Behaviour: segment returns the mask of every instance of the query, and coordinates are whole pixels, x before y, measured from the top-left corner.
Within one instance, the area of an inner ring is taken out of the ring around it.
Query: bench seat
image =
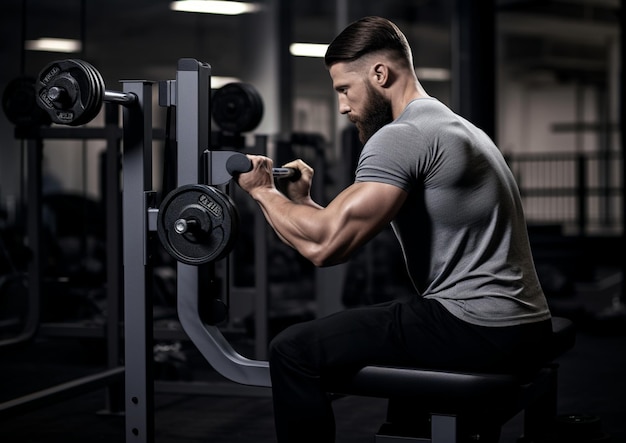
[[[533,373],[521,375],[511,374],[459,372],[441,370],[400,367],[368,366],[361,369],[349,378],[330,382],[328,389],[331,393],[385,398],[389,398],[388,421],[377,436],[377,442],[420,441],[436,443],[456,443],[462,441],[458,431],[475,425],[497,427],[495,432],[498,436],[500,426],[522,410],[526,411],[524,435],[541,433],[556,415],[556,391],[558,365],[553,361],[575,345],[575,327],[569,319],[552,317],[553,334],[549,357],[545,365]],[[427,436],[418,438],[414,435],[389,435],[389,429],[400,429],[405,433],[411,433],[407,417],[413,417],[412,421],[417,422],[427,414],[430,428]]]

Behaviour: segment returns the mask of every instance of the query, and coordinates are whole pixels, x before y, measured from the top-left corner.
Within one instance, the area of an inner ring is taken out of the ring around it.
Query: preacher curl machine
[[[214,323],[200,316],[200,299],[211,295],[201,293],[199,281],[207,266],[212,266],[232,250],[239,227],[237,211],[231,199],[220,187],[228,183],[235,173],[247,171],[250,167],[248,158],[239,152],[210,151],[210,100],[213,104],[213,120],[226,131],[235,132],[254,128],[263,114],[259,99],[249,86],[232,85],[210,96],[210,66],[194,59],[179,59],[176,79],[159,83],[159,105],[176,108],[177,155],[176,160],[177,188],[170,192],[157,208],[155,192],[151,190],[152,123],[151,119],[152,83],[144,81],[123,81],[123,92],[106,91],[101,75],[85,61],[69,60],[52,63],[41,72],[37,84],[37,101],[54,122],[70,125],[84,124],[96,115],[104,100],[124,105],[123,174],[123,236],[126,442],[153,442],[153,382],[151,370],[152,319],[150,282],[155,230],[164,247],[177,261],[177,312],[184,331],[212,367],[226,378],[239,384],[257,387],[270,387],[269,367],[266,361],[248,359],[234,350]],[[553,360],[573,346],[575,337],[571,321],[554,318],[553,353],[545,366],[530,374],[493,374],[449,372],[429,369],[368,366],[345,378],[327,382],[328,393],[389,398],[388,420],[376,436],[377,443],[404,441],[456,443],[471,429],[488,430],[477,441],[497,441],[500,426],[521,411],[525,411],[523,442],[538,442],[556,414],[556,390],[558,366]],[[415,429],[415,417],[428,416],[428,427]],[[290,175],[295,171],[277,169],[275,176]]]
[[[176,110],[176,187],[157,205],[157,193],[152,190],[152,96],[155,83],[143,80],[122,81],[123,91],[109,91],[93,66],[83,60],[64,60],[52,62],[41,71],[35,83],[37,103],[55,123],[73,126],[85,124],[97,115],[104,101],[123,105],[122,212],[124,289],[125,391],[126,441],[153,442],[153,379],[151,370],[152,354],[152,267],[157,234],[166,250],[177,259],[177,309],[181,326],[212,367],[227,378],[246,385],[269,387],[268,362],[250,360],[236,353],[215,325],[224,318],[219,315],[200,315],[200,276],[211,276],[214,270],[205,268],[231,252],[239,227],[239,217],[232,201],[222,188],[235,173],[248,171],[252,164],[241,152],[211,151],[211,119],[230,135],[254,129],[262,117],[262,101],[251,85],[234,83],[212,92],[210,86],[211,66],[193,59],[179,59],[176,79],[158,82],[159,105]],[[278,167],[273,174],[278,177],[293,177],[298,174],[293,170]],[[214,319],[207,325],[207,317]]]

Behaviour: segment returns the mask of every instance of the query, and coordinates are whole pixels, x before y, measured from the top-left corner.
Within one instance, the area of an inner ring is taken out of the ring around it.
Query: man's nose
[[[339,102],[339,110],[340,114],[345,114],[349,112],[350,111],[350,107],[345,101],[340,99]]]

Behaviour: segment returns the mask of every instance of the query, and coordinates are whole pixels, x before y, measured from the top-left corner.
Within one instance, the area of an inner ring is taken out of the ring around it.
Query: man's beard
[[[363,112],[362,117],[351,120],[356,124],[359,134],[359,139],[363,145],[381,128],[393,120],[391,104],[383,95],[368,85],[368,92],[369,96]]]

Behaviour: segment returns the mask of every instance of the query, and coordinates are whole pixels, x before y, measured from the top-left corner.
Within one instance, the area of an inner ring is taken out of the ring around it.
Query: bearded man
[[[404,34],[391,21],[378,17],[366,17],[347,26],[329,46],[324,59],[338,97],[339,111],[356,125],[363,146],[353,183],[322,208],[309,195],[314,170],[299,159],[284,166],[298,168],[301,176],[281,193],[274,185],[271,158],[250,155],[253,169],[236,177],[237,182],[260,206],[266,218],[280,239],[319,267],[343,263],[361,246],[390,223],[400,244],[406,268],[416,293],[411,296],[380,305],[357,307],[288,327],[271,341],[269,358],[276,430],[278,442],[333,442],[336,435],[331,401],[324,389],[324,380],[371,364],[481,371],[518,371],[538,363],[551,334],[550,312],[534,266],[518,187],[498,148],[484,132],[426,93],[415,74],[412,52]]]

